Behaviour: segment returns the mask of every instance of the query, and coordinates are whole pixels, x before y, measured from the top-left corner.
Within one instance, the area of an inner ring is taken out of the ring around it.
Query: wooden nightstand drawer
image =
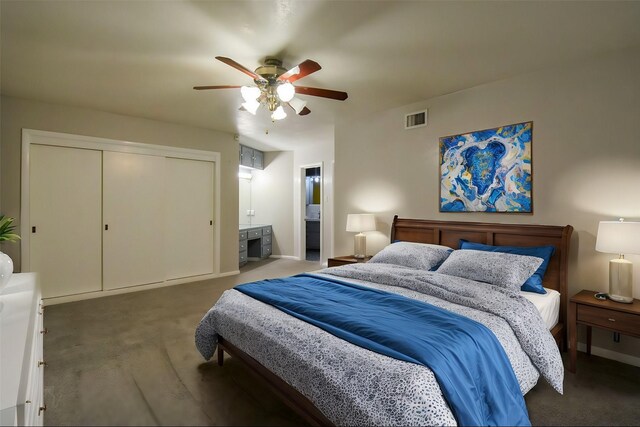
[[[640,330],[640,316],[628,313],[603,308],[579,304],[577,308],[577,321],[609,329],[613,329],[624,334],[637,335]]]

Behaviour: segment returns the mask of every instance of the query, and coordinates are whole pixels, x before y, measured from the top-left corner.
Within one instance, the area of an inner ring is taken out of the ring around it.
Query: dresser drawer
[[[262,235],[271,235],[272,233],[272,228],[270,227],[264,227],[262,230]]]
[[[262,230],[261,228],[259,229],[254,229],[248,230],[248,239],[252,239],[257,238],[262,236]]]
[[[241,265],[247,262],[247,252],[246,250],[244,251],[239,253],[239,264]]]
[[[247,238],[247,231],[240,231],[239,234],[239,240],[246,240]]]
[[[247,250],[247,240],[241,240],[239,243],[239,252],[246,252]]]
[[[262,258],[266,258],[270,256],[272,251],[272,246],[270,245],[264,245],[266,246],[262,246]]]
[[[262,239],[262,245],[270,245],[272,242],[272,237],[269,235],[264,235]]]
[[[640,336],[640,316],[608,309],[579,304],[577,308],[577,321],[583,322],[597,326],[613,329],[622,333],[636,336]]]

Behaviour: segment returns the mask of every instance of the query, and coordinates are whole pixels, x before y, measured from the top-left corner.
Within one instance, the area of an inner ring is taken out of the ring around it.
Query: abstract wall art
[[[532,213],[532,157],[531,152],[533,122],[525,122],[491,129],[444,137],[440,138],[440,212],[487,212]]]

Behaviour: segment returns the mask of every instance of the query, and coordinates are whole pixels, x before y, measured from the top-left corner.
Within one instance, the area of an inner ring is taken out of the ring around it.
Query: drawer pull
[[[613,318],[608,318],[609,321],[613,322],[617,321]]]
[[[48,329],[46,328],[45,328],[39,332],[42,334],[46,334],[48,333]]]
[[[39,407],[38,416],[40,416],[43,411],[46,411],[47,407],[46,403],[45,405]]]
[[[44,361],[38,361],[37,364],[38,367],[44,366],[45,367],[49,365]]]

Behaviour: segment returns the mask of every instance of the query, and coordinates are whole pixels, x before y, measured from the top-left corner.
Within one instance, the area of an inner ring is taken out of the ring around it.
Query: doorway
[[[304,253],[306,261],[320,261],[321,247],[321,230],[322,194],[322,172],[320,166],[304,167],[305,209],[304,207],[305,229],[305,244]]]

